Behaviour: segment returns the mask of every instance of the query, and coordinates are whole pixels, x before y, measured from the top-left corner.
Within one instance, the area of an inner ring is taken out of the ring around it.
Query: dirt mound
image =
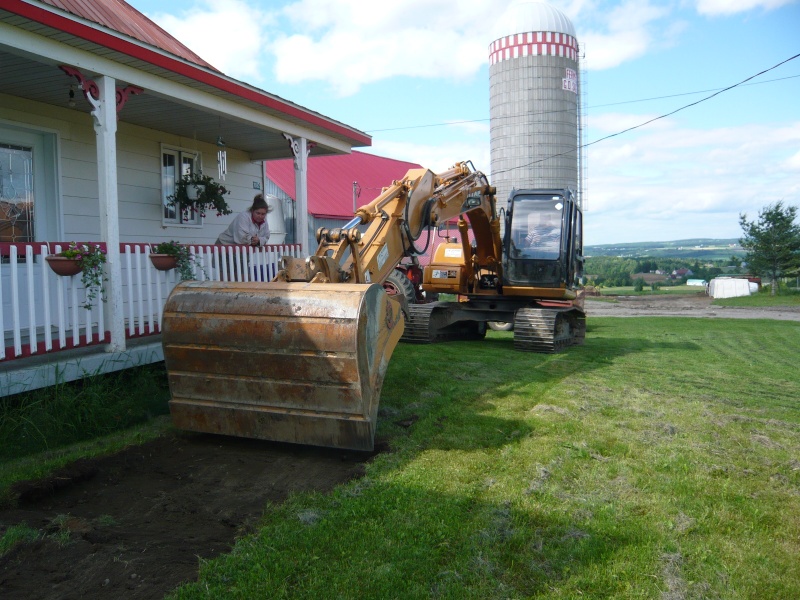
[[[23,522],[42,533],[35,542],[20,544],[0,560],[0,587],[3,599],[160,598],[182,582],[197,578],[198,558],[209,558],[229,550],[236,538],[252,529],[268,502],[282,502],[292,491],[325,490],[363,474],[364,463],[373,455],[361,453],[207,435],[173,434],[102,459],[78,461],[45,480],[18,484],[15,489],[19,499],[18,508],[0,511],[0,533]]]

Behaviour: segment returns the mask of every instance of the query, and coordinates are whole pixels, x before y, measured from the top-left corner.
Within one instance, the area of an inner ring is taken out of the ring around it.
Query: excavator
[[[514,332],[514,346],[518,351],[557,352],[572,344],[581,344],[585,336],[585,318],[582,298],[578,297],[577,287],[583,272],[582,239],[582,213],[569,189],[516,189],[511,192],[505,211],[501,266],[496,270],[484,268],[487,248],[477,236],[470,244],[467,223],[461,220],[457,223],[462,243],[448,241],[437,246],[431,263],[423,269],[421,288],[427,295],[446,293],[458,295],[458,302],[416,303],[410,307],[405,330],[401,340],[414,343],[484,338],[487,325],[506,322]]]
[[[438,174],[426,169],[412,169],[363,206],[343,228],[317,229],[318,249],[307,258],[282,257],[277,275],[269,282],[186,281],[175,286],[165,305],[162,322],[162,340],[171,395],[170,410],[175,427],[185,430],[357,450],[373,450],[380,391],[392,353],[407,326],[415,342],[479,337],[487,321],[514,320],[516,348],[537,350],[517,336],[562,340],[544,349],[582,340],[582,311],[574,304],[574,286],[564,282],[576,274],[577,256],[565,262],[565,245],[573,248],[580,223],[571,200],[563,195],[518,194],[505,210],[505,235],[501,237],[494,187],[467,161]],[[405,294],[390,293],[407,287],[398,268],[402,259],[427,253],[437,227],[457,217],[462,242],[445,243],[436,249],[434,261],[425,269],[423,285],[432,293],[453,292],[460,301],[417,305]],[[562,266],[526,262],[521,240],[510,234],[531,206],[560,214],[559,258],[533,259],[555,262]],[[544,287],[531,285],[536,275],[547,275]]]

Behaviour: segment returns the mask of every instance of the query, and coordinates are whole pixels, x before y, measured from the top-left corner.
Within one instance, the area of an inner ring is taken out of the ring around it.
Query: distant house
[[[690,277],[694,275],[693,271],[690,269],[683,268],[679,269],[673,270],[671,275],[673,279],[680,279],[686,277]]]

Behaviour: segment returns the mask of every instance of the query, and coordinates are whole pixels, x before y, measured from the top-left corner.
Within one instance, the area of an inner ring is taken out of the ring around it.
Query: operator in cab
[[[268,204],[262,194],[257,194],[254,198],[252,206],[235,217],[226,230],[222,232],[215,242],[217,244],[228,244],[249,245],[255,247],[265,246],[270,236],[269,228],[266,217],[272,209]]]

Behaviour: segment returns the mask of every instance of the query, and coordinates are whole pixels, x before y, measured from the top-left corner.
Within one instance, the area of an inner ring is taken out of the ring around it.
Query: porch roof
[[[371,137],[361,131],[221,73],[122,0],[46,0],[0,0],[0,87],[5,93],[43,103],[67,107],[70,86],[77,83],[57,67],[62,64],[77,66],[86,77],[113,76],[120,88],[130,84],[144,89],[143,93],[131,98],[119,114],[121,121],[213,144],[221,134],[228,146],[248,152],[252,160],[289,157],[292,153],[282,133],[303,137],[315,143],[311,155],[346,154],[354,147],[371,145]],[[78,93],[75,97],[75,110],[90,112],[91,105]]]

